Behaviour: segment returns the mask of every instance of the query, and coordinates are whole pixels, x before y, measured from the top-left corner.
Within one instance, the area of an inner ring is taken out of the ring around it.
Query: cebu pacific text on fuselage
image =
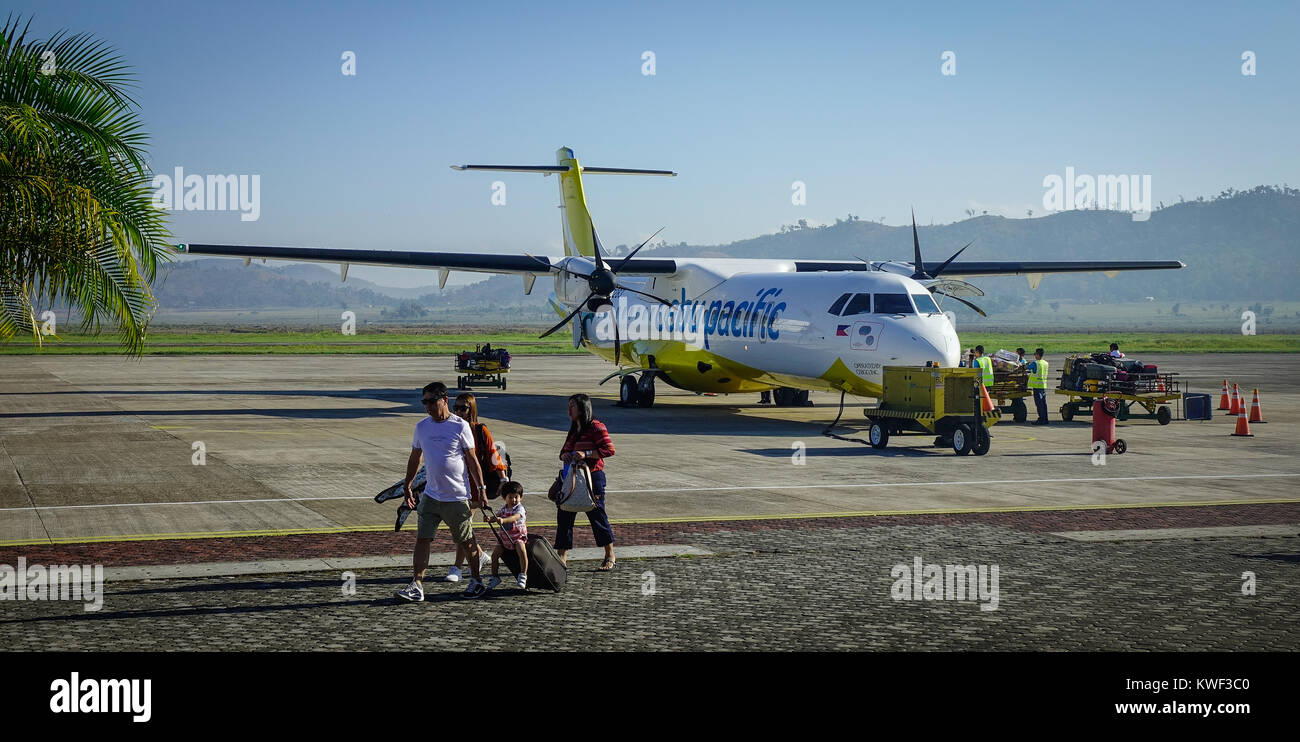
[[[759,290],[752,300],[715,300],[708,303],[687,299],[685,288],[669,306],[636,302],[629,305],[625,295],[617,295],[615,312],[605,314],[597,324],[595,331],[597,338],[603,341],[613,341],[616,320],[619,338],[624,341],[647,340],[677,340],[695,349],[710,349],[710,336],[757,339],[761,342],[777,341],[781,332],[774,325],[788,305],[778,300],[784,289],[765,288]]]

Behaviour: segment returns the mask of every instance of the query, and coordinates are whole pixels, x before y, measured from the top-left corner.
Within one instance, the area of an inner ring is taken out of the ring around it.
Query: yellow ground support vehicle
[[[455,366],[457,373],[457,390],[464,390],[474,386],[495,386],[502,390],[508,388],[505,375],[509,373],[511,356],[504,348],[492,348],[489,344],[483,347],[478,347],[473,351],[463,351],[455,357]]]
[[[972,368],[885,366],[883,370],[883,395],[878,407],[864,409],[864,414],[872,423],[867,437],[873,448],[884,449],[892,435],[935,434],[935,446],[951,446],[957,455],[983,455],[988,452],[991,441],[988,429],[1000,419],[999,411],[981,412],[979,389],[980,370]]]

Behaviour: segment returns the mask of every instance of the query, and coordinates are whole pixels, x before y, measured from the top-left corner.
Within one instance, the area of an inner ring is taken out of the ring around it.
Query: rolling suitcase
[[[563,591],[567,578],[567,569],[559,557],[549,540],[539,534],[528,534],[526,546],[529,562],[527,584],[529,588],[548,589],[554,592]],[[518,576],[519,572],[518,557],[513,549],[506,549],[501,558],[513,575]],[[511,543],[511,537],[503,531],[498,531],[494,524],[488,522],[494,536],[503,547]]]

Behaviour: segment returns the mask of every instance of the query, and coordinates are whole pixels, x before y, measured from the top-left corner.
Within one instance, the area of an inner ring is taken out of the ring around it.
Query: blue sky
[[[1283,2],[1234,7],[1216,3],[923,3],[699,3],[13,2],[12,11],[33,18],[38,37],[60,28],[91,33],[112,43],[137,70],[142,115],[152,136],[150,157],[157,172],[259,174],[261,218],[245,223],[236,212],[172,212],[177,241],[433,250],[557,253],[560,249],[557,182],[537,176],[455,173],[446,166],[464,162],[550,164],[559,145],[572,146],[584,164],[674,169],[679,178],[588,177],[587,197],[603,239],[609,245],[639,241],[662,225],[668,242],[723,243],[771,231],[802,218],[816,224],[851,214],[903,224],[913,206],[921,224],[958,221],[967,209],[1019,217],[1042,210],[1043,178],[1052,173],[1151,174],[1155,202],[1300,180],[1294,122],[1300,119],[1300,4]],[[429,282],[428,274],[354,269],[354,274],[401,286]],[[491,206],[491,183],[505,181],[507,205]],[[806,182],[807,204],[791,205],[791,183]],[[1255,52],[1257,75],[1243,76],[1241,54]],[[356,54],[356,76],[340,72],[345,50]],[[956,75],[940,74],[945,50],[956,55]],[[655,76],[642,75],[644,51],[655,53]]]

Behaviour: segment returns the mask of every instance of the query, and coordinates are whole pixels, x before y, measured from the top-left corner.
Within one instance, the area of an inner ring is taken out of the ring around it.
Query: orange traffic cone
[[[982,384],[980,384],[981,402],[981,408],[982,412],[990,412],[995,409],[994,405],[989,395],[986,387]]]
[[[1241,437],[1254,437],[1250,432],[1244,405],[1239,409],[1235,431],[1230,435]]]
[[[1253,392],[1253,396],[1249,418],[1249,423],[1253,423],[1262,424],[1267,422],[1262,419],[1262,414],[1257,387]]]
[[[1240,400],[1238,387],[1234,382],[1231,397],[1229,416],[1237,417],[1242,408]]]
[[[1229,402],[1229,392],[1227,379],[1226,378],[1223,382],[1221,397],[1218,409],[1220,411],[1225,411],[1230,409]]]

